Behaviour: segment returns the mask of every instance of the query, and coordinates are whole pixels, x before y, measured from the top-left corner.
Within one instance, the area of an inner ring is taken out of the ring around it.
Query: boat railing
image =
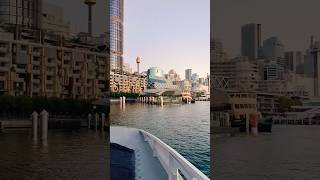
[[[158,158],[160,162],[169,176],[169,180],[208,180],[210,179],[181,155],[169,146],[153,135],[143,130],[139,130],[142,135],[143,135],[144,139],[150,146],[153,152],[153,156]]]

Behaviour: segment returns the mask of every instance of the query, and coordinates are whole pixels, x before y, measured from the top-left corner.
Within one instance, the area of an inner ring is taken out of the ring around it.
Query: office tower
[[[211,54],[212,60],[213,62],[217,62],[226,61],[228,59],[227,54],[224,50],[223,45],[223,44],[219,39],[213,38],[211,41]]]
[[[192,69],[186,69],[185,72],[185,79],[191,81]]]
[[[84,2],[88,7],[88,32],[91,37],[92,35],[92,5],[93,7],[96,3],[96,0],[85,0]]]
[[[38,29],[41,28],[42,5],[42,0],[2,0],[0,6],[0,22],[6,24],[15,25],[19,25],[30,28],[34,28]]]
[[[122,73],[123,71],[123,24],[124,4],[123,0],[110,0],[110,43],[111,57],[110,67],[111,71],[119,72]]]
[[[262,47],[263,56],[264,58],[269,60],[272,62],[273,62],[279,66],[279,67],[284,68],[285,64],[284,51],[284,46],[280,40],[276,37],[272,37],[263,41],[263,49]]]
[[[314,41],[314,39],[312,36],[311,39],[310,48],[306,51],[305,60],[305,65],[304,72],[307,78],[308,77],[314,78],[314,96],[319,96],[320,94],[320,87],[319,89],[320,81],[320,52],[319,41]]]
[[[254,60],[258,58],[259,58],[259,53],[261,45],[261,24],[250,23],[252,24],[247,24],[241,27],[241,50],[242,56],[245,56],[249,58],[249,60]]]
[[[193,82],[197,82],[199,78],[199,75],[197,73],[193,73],[191,76],[192,83]]]
[[[301,51],[287,51],[289,52],[285,52],[285,69],[289,70],[295,73],[301,74],[300,71],[301,73],[300,67],[303,66],[303,56]]]

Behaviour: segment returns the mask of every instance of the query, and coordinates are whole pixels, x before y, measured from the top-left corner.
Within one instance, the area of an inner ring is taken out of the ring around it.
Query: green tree
[[[281,98],[280,96],[278,100],[279,106],[279,111],[282,113],[291,111],[291,107],[294,106],[302,105],[302,103],[297,99],[293,99],[283,96]]]

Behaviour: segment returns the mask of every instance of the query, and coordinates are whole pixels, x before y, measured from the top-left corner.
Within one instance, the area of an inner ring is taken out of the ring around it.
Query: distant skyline
[[[191,68],[193,73],[197,73],[204,78],[209,71],[210,53],[209,55],[210,37],[210,0],[203,0],[199,1],[189,0],[157,0],[153,1],[147,0],[129,0],[124,2],[124,61],[130,64],[133,70],[137,70],[135,61],[137,56],[141,57],[140,71],[144,71],[151,67],[157,67],[162,68],[166,74],[170,69],[174,69],[183,79],[185,70]]]
[[[316,39],[320,39],[320,24],[316,22],[320,16],[320,12],[318,9],[320,2],[316,0],[310,0],[306,1],[300,0],[284,0],[280,1],[276,0],[267,0],[263,1],[249,0],[243,0],[239,1],[231,0],[213,0],[213,36],[219,39],[223,42],[225,49],[230,57],[233,57],[241,54],[241,26],[248,23],[257,23],[261,24],[262,34],[262,41],[272,36],[276,36],[281,40],[285,47],[285,50],[299,50],[304,52],[309,46],[310,42],[310,36],[314,35]]]
[[[135,60],[137,56],[141,57],[140,71],[145,71],[149,67],[159,67],[166,73],[173,68],[183,79],[185,69],[192,69],[192,73],[197,73],[204,78],[209,71],[210,53],[209,55],[210,37],[210,0],[195,1],[191,0],[158,0],[154,1],[146,0],[124,0],[124,61],[130,64],[132,69],[136,71],[136,65]],[[49,2],[60,6],[64,8],[65,20],[70,21],[72,32],[87,31],[87,7],[82,0],[45,0],[45,2]],[[93,8],[93,34],[98,35],[106,32],[106,23],[107,19],[106,10],[106,1],[102,0],[97,0],[97,4]]]

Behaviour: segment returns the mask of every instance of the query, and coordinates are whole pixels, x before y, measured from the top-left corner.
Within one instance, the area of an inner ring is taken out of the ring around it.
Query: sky
[[[183,79],[185,75],[185,69],[192,68],[194,73],[198,73],[203,78],[209,71],[209,67],[210,57],[209,53],[210,29],[210,0],[124,0],[124,61],[130,64],[133,70],[137,70],[135,60],[137,56],[141,57],[140,71],[146,70],[150,67],[160,67],[166,74],[170,69],[174,69]],[[66,20],[71,21],[72,31],[76,32],[83,31],[87,31],[87,7],[83,4],[83,0],[44,0],[64,7]],[[105,32],[106,14],[106,0],[97,0],[97,4],[93,8],[93,33],[97,35]]]
[[[137,56],[141,56],[140,70],[146,70],[150,67],[159,67],[167,73],[170,69],[174,69],[183,79],[185,75],[185,69],[189,68],[200,75],[200,77],[204,77],[209,71],[210,53],[209,55],[210,37],[210,0],[125,0],[124,11],[124,60],[129,63],[134,70],[136,70],[135,60]]]
[[[84,3],[83,4],[84,0],[44,0],[44,2],[48,2],[52,4],[58,5],[64,9],[64,16],[66,21],[70,21],[71,23],[71,30],[73,33],[78,32],[85,32],[89,29],[87,27],[88,11],[87,7]],[[106,12],[106,0],[96,0],[96,4],[93,8],[93,33],[94,35],[98,35],[103,33],[106,32],[107,13]]]
[[[213,0],[213,19],[213,29],[212,33],[214,37],[219,38],[223,42],[228,54],[232,57],[240,54],[241,25],[254,22],[262,24],[262,40],[272,36],[278,36],[285,46],[285,50],[299,50],[303,51],[308,48],[310,40],[310,36],[313,35],[317,38],[320,38],[320,25],[319,21],[320,13],[319,9],[320,5],[320,0]]]

